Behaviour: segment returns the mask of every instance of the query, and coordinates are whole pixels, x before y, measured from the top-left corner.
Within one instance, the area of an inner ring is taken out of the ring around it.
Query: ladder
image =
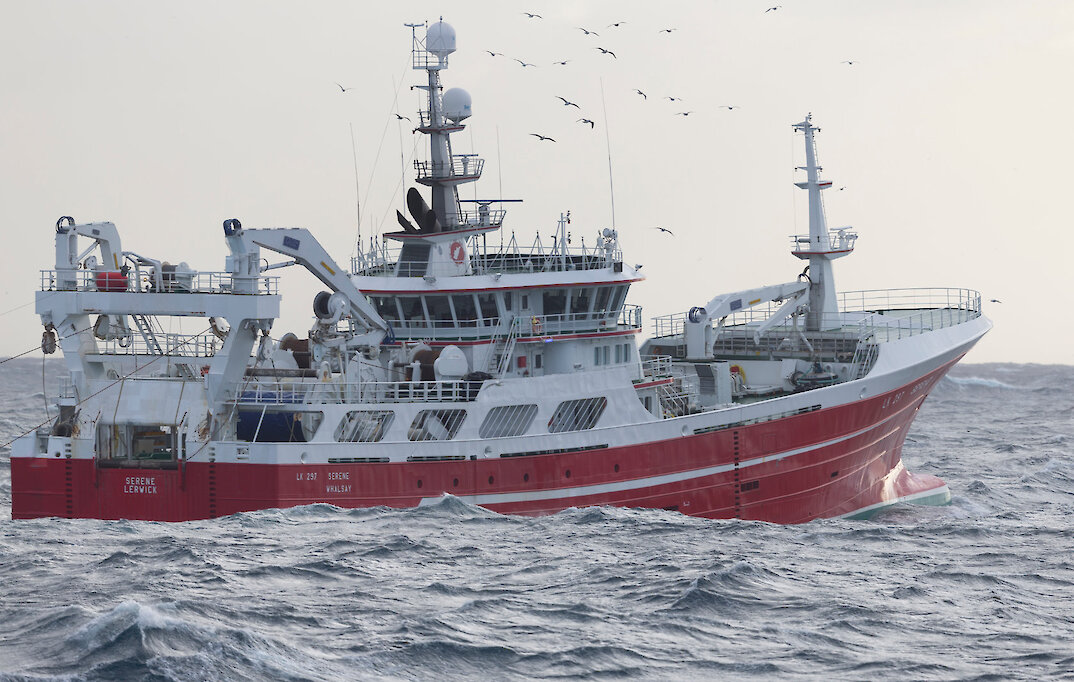
[[[511,320],[509,332],[503,342],[503,353],[500,359],[499,365],[496,369],[496,376],[503,377],[511,366],[511,361],[518,334],[520,318],[516,317]]]
[[[146,343],[146,347],[151,354],[163,355],[163,352],[152,327],[150,319],[146,316],[142,314],[130,314],[131,317]]]

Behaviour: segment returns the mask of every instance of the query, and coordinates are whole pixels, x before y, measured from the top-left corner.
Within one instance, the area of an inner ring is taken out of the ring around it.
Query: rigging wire
[[[606,144],[608,160],[609,174],[610,199],[611,211],[611,220],[612,228],[615,229],[616,225],[614,195],[614,187],[612,171],[612,164],[609,129],[603,82],[603,78],[601,76],[600,81],[601,96],[604,121],[604,127],[606,138]]]
[[[176,350],[190,343],[199,337],[211,331],[211,326],[200,333],[169,348],[167,352],[162,354],[126,375],[119,377],[99,390],[88,396],[78,401],[73,407],[77,407],[114,386],[119,383],[123,382],[138,371],[147,367],[164,358],[169,357]],[[25,431],[6,443],[0,445],[0,450],[10,446],[17,440],[49,423],[49,419]]]

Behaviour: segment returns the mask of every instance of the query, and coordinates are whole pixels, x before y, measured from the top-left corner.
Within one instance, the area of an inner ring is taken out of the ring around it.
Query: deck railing
[[[64,272],[63,279],[73,279],[75,283],[73,287],[69,286],[62,287],[56,270],[40,270],[40,285],[42,291],[101,291],[113,293],[127,292],[148,293],[201,293],[224,294],[241,293],[233,291],[233,274],[229,272],[220,272],[168,273],[168,278],[163,280],[163,289],[158,288],[147,270],[132,271],[127,277],[125,281],[121,278],[101,278],[102,274],[114,275],[111,273],[99,273],[95,271],[81,269]],[[279,277],[266,277],[258,277],[258,289],[254,294],[278,294]]]

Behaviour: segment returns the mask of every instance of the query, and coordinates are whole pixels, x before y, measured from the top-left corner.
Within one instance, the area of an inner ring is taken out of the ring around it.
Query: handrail
[[[40,270],[41,291],[99,291],[111,293],[184,293],[241,294],[232,290],[232,272],[212,272],[202,271],[190,273],[179,273],[164,281],[163,291],[158,290],[150,274],[146,271],[133,272],[124,277],[114,277],[116,273],[79,269],[72,272],[66,272],[64,277],[73,277],[76,283],[74,289],[60,289],[56,270]],[[259,278],[258,295],[276,295],[279,290],[279,276],[263,276]]]

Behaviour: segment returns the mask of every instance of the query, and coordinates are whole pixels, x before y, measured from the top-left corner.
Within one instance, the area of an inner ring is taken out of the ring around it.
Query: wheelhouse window
[[[597,288],[593,309],[594,315],[601,316],[606,316],[609,311],[609,304],[613,287],[609,286],[602,286]]]
[[[428,326],[425,311],[422,300],[420,296],[402,296],[398,298],[398,303],[407,327],[414,328],[424,328]]]
[[[561,315],[565,313],[566,305],[566,293],[562,290],[553,289],[543,293],[543,314],[546,316],[557,315]]]
[[[395,297],[384,296],[371,297],[371,301],[375,307],[379,315],[386,320],[392,322],[398,322],[401,318],[397,301]]]
[[[428,311],[429,317],[434,327],[447,327],[454,326],[454,321],[452,315],[450,302],[448,296],[426,296],[425,303]]]
[[[454,308],[455,316],[459,326],[476,326],[478,317],[477,308],[474,294],[458,294],[452,296],[452,303]]]
[[[570,310],[573,319],[577,320],[586,319],[590,310],[591,296],[591,289],[587,288],[576,288],[571,291]]]
[[[484,325],[489,326],[496,324],[499,318],[499,313],[496,302],[496,296],[493,292],[492,293],[477,294],[478,308]],[[510,295],[509,293],[505,296],[509,301]]]

